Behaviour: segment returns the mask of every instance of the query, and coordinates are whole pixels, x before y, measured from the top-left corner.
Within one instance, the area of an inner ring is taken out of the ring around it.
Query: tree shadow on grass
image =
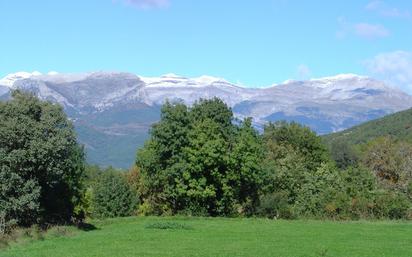
[[[98,228],[92,224],[86,223],[81,223],[77,225],[78,229],[80,229],[80,230],[88,232],[89,231],[98,230]]]

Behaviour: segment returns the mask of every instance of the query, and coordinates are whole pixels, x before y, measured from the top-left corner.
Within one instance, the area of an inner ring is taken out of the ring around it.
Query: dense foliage
[[[126,177],[118,171],[111,169],[106,169],[99,177],[92,187],[92,193],[90,207],[92,216],[97,218],[116,217],[129,216],[133,214],[136,209],[136,196],[127,182]]]
[[[230,108],[219,99],[200,100],[189,107],[181,103],[166,103],[161,109],[161,120],[153,126],[145,146],[138,151],[135,165],[128,172],[110,168],[102,169],[96,166],[84,166],[83,149],[78,145],[72,125],[58,105],[41,101],[29,94],[14,92],[12,100],[0,104],[0,221],[6,220],[8,226],[67,222],[75,217],[81,220],[85,217],[101,218],[134,215],[173,215],[177,214],[215,216],[261,216],[271,218],[370,219],[401,219],[412,218],[412,145],[394,134],[356,140],[359,144],[353,144],[346,134],[328,137],[328,143],[308,128],[297,123],[279,122],[266,124],[262,134],[255,129],[251,119],[236,120]],[[405,111],[400,117],[409,117]]]
[[[81,193],[81,185],[84,166],[84,158],[83,149],[78,145],[72,123],[68,120],[61,107],[55,104],[41,101],[31,94],[14,91],[12,100],[0,103],[0,214],[6,221],[8,225],[30,225],[34,223],[57,223],[69,221],[73,215],[74,208],[78,201]]]
[[[327,145],[310,129],[296,123],[279,122],[266,124],[262,136],[255,130],[250,119],[246,119],[242,122],[235,121],[231,110],[220,99],[201,100],[190,107],[180,103],[166,103],[162,109],[161,121],[154,125],[145,147],[138,152],[134,175],[133,186],[138,192],[140,203],[139,214],[171,214],[182,213],[194,215],[255,215],[273,218],[296,218],[301,217],[343,219],[376,218],[408,218],[411,214],[411,200],[412,148],[408,143],[395,141],[390,138],[377,139],[358,146],[353,145],[348,141],[338,139]]]
[[[211,100],[200,100],[190,108],[180,103],[175,104],[167,103],[162,108],[161,121],[154,126],[151,132],[151,137],[145,145],[138,153],[137,166],[141,171],[141,185],[139,194],[142,202],[141,208],[145,213],[169,214],[182,213],[201,215],[232,215],[238,212],[250,212],[258,198],[260,185],[263,177],[259,161],[263,158],[258,134],[253,128],[248,118],[238,126],[233,124],[233,113],[221,100],[216,98]]]

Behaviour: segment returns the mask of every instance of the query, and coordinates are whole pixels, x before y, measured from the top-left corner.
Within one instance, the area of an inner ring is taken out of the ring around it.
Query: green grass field
[[[164,257],[169,256],[181,257],[186,256],[208,256],[212,257],[225,256],[353,256],[370,256],[374,257],[383,256],[412,256],[412,223],[404,222],[365,222],[299,221],[277,221],[262,219],[197,218],[173,217],[169,218],[157,217],[134,217],[92,222],[96,229],[88,231],[75,231],[72,235],[59,237],[48,235],[44,240],[21,244],[15,244],[0,253],[0,257],[84,257],[93,256],[97,257],[154,256]]]

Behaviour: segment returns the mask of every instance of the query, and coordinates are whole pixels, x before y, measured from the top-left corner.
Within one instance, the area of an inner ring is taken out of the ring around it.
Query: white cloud
[[[345,17],[339,17],[337,21],[339,27],[336,33],[336,37],[339,39],[342,39],[350,35],[354,35],[366,39],[374,39],[381,38],[389,36],[390,32],[383,26],[379,24],[361,23],[352,23],[346,20]]]
[[[385,17],[402,18],[412,18],[411,13],[407,10],[402,10],[398,8],[389,6],[384,2],[379,0],[375,0],[368,3],[365,8],[366,10],[374,12],[381,16]]]
[[[356,35],[360,36],[360,37],[369,39],[380,38],[385,37],[389,35],[389,31],[383,26],[378,24],[360,23],[354,24],[354,28]]]
[[[371,59],[364,61],[365,66],[371,75],[375,77],[383,80],[409,93],[412,93],[412,53],[405,51],[393,51],[395,52],[382,53],[377,55]]]
[[[136,8],[142,9],[146,9],[163,8],[167,7],[170,5],[170,1],[168,0],[124,0],[125,3],[131,6],[138,7]]]
[[[308,79],[311,75],[312,72],[308,66],[304,64],[299,64],[297,68],[297,78],[301,80],[303,80]]]

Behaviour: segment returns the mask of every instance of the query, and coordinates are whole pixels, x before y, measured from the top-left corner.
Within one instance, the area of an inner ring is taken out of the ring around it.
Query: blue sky
[[[412,93],[412,1],[400,0],[385,1],[367,0],[326,1],[322,0],[262,0],[258,1],[222,0],[197,1],[193,0],[73,0],[69,1],[41,0],[1,0],[0,5],[0,77],[19,71],[39,71],[78,72],[104,70],[109,71],[126,71],[146,76],[157,76],[167,73],[174,73],[190,77],[204,74],[221,77],[233,82],[253,87],[264,86],[290,79],[300,79],[334,75],[340,73],[353,73],[374,76]]]

